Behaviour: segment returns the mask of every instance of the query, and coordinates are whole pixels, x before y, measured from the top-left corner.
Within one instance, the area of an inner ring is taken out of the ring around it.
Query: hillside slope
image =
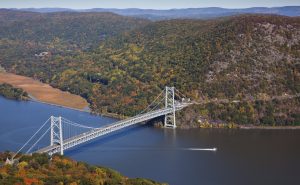
[[[182,20],[166,21],[149,24],[141,29],[138,29],[108,41],[103,47],[108,49],[106,53],[111,60],[118,61],[116,65],[125,68],[130,68],[126,72],[131,73],[131,76],[137,76],[138,80],[150,83],[152,82],[157,83],[162,77],[165,82],[162,85],[173,83],[179,88],[191,92],[188,94],[194,97],[201,93],[210,97],[220,96],[233,97],[239,93],[246,94],[251,94],[264,93],[271,94],[294,93],[299,92],[299,61],[300,19],[275,16],[240,16],[212,21],[200,21]],[[141,71],[137,68],[139,64],[144,65],[147,70],[142,72],[143,74],[135,75],[135,73]],[[163,66],[164,71],[158,72],[154,70],[159,66]],[[137,64],[137,66],[123,65],[122,60],[124,60],[130,64]],[[146,80],[142,79],[148,72],[150,77]]]
[[[209,21],[179,20],[156,22],[108,41],[101,47],[108,48],[106,54],[111,62],[115,62],[117,67],[135,79],[152,87],[156,86],[173,85],[193,99],[213,98],[246,99],[269,97],[286,94],[295,94],[300,92],[300,31],[300,19],[277,16],[255,15],[247,15]],[[218,112],[216,107],[210,109],[210,118],[219,119],[241,123],[266,123],[273,124],[300,123],[291,121],[299,118],[299,99],[291,101],[291,106],[284,106],[284,100],[282,103],[268,102],[261,108],[260,113],[254,110],[258,110],[258,105],[246,103],[245,105],[223,105]],[[270,115],[266,118],[267,111],[271,111]]]
[[[51,185],[58,184],[79,185],[114,184],[135,185],[139,184],[148,185],[156,185],[161,184],[150,180],[138,178],[132,179],[123,176],[117,172],[113,170],[107,168],[96,166],[89,165],[83,162],[78,162],[62,156],[56,155],[52,156],[51,158],[45,154],[33,154],[32,156],[24,155],[19,157],[20,159],[18,162],[12,165],[8,164],[5,165],[5,160],[12,157],[8,152],[4,153],[0,153],[0,184],[7,185],[13,185],[24,184],[29,185],[38,184]]]
[[[0,59],[1,65],[10,71],[35,77],[62,89],[83,96],[92,104],[92,108],[95,112],[134,115],[147,106],[164,86],[176,86],[179,90],[198,102],[204,99],[214,99],[245,100],[262,99],[279,95],[299,93],[300,89],[300,30],[300,18],[268,15],[243,15],[211,20],[174,20],[154,22],[143,22],[134,29],[127,29],[102,41],[97,49],[73,54],[58,53],[51,56],[32,60],[17,57],[13,60],[6,54],[15,51],[6,48],[6,41],[0,44],[0,49],[4,54]],[[220,120],[242,124],[250,123],[279,125],[294,124],[300,124],[299,98],[286,101],[243,101],[239,104],[227,103],[201,105],[188,109],[190,117],[185,119],[194,123],[202,117],[213,120]]]
[[[97,45],[107,37],[116,35],[121,32],[133,29],[148,22],[146,20],[121,16],[111,13],[106,12],[102,13],[78,13],[74,12],[46,13],[48,14],[7,10],[3,9],[0,12],[0,31],[1,39],[28,41],[42,43],[60,42],[79,47],[88,48]]]

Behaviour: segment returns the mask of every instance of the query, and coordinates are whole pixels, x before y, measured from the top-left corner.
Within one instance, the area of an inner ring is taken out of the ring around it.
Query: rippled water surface
[[[110,167],[129,177],[141,177],[153,179],[158,181],[176,185],[231,185],[236,184],[251,185],[255,184],[272,185],[300,184],[300,130],[243,130],[201,129],[185,130],[159,129],[146,125],[138,125],[114,134],[96,140],[68,151],[64,154],[71,158],[102,166]],[[18,102],[4,99],[0,97],[0,151],[9,150],[16,151],[51,115],[60,115],[70,120],[92,126],[100,126],[117,121],[110,118],[95,116],[86,113],[35,102]],[[217,151],[210,150],[217,147]]]

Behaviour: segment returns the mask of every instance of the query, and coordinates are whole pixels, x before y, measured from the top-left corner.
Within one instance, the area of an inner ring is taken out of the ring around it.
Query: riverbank
[[[41,101],[37,100],[36,99],[31,97],[29,100],[30,101],[36,102],[49,105],[63,108],[74,110],[82,112],[86,112],[94,115],[105,117],[117,119],[126,119],[127,117],[120,115],[112,113],[105,113],[101,114],[91,111],[88,107],[83,109],[79,109],[65,106],[51,103]]]
[[[0,95],[6,98],[14,100],[28,100],[29,98],[27,92],[26,92],[19,88],[16,88],[9,84],[5,83],[1,84],[0,85]]]
[[[35,102],[49,105],[63,108],[74,110],[82,112],[92,113],[91,112],[88,108],[88,107],[83,109],[79,109],[66,106],[57,104],[49,103],[50,102],[45,102],[37,100],[34,98],[30,97],[29,101],[31,101]]]
[[[232,123],[223,123],[225,122],[217,123],[212,123],[207,121],[205,122],[204,122],[196,124],[180,124],[179,123],[178,128],[185,129],[245,129],[243,130],[251,129],[255,129],[274,130],[291,130],[300,129],[300,125],[294,126],[293,125],[281,126],[262,125],[257,125],[249,124],[243,125]]]
[[[300,126],[262,126],[246,125],[242,125],[238,127],[241,129],[257,129],[272,130],[285,130],[283,129],[291,130],[300,129]]]
[[[87,101],[83,98],[77,95],[71,94],[72,93],[62,91],[58,89],[52,87],[48,84],[46,84],[28,77],[23,76],[5,72],[0,72],[0,83],[5,83],[10,84],[16,88],[20,88],[27,92],[32,97],[33,101],[36,101],[44,103],[48,103],[48,104],[60,106],[77,110],[82,110],[86,109],[89,105]]]

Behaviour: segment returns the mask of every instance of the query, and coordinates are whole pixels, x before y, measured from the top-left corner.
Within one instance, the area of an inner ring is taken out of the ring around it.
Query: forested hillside
[[[82,162],[78,162],[62,156],[55,155],[50,158],[47,154],[34,154],[31,156],[27,155],[19,156],[19,160],[13,164],[5,164],[5,160],[8,158],[11,158],[11,153],[5,152],[0,154],[0,184],[5,185],[17,185],[21,184],[30,185],[36,184],[37,185],[52,185],[57,184],[80,185],[87,185],[106,184],[115,185],[119,184],[130,185],[136,185],[140,184],[147,185],[157,185],[161,184],[150,180],[138,178],[132,179],[123,176],[117,172],[113,170],[107,168],[96,166],[89,165]]]
[[[220,19],[211,21],[179,20],[156,22],[109,40],[102,47],[107,48],[106,57],[125,73],[150,87],[169,85],[174,85],[187,95],[197,100],[201,99],[226,98],[233,100],[246,99],[250,100],[279,95],[300,93],[300,52],[299,48],[300,34],[300,19],[277,16],[246,15]],[[204,108],[196,107],[196,114],[205,113],[208,118],[218,119],[236,123],[293,124],[299,124],[299,99],[293,99],[270,102],[255,102],[245,101],[239,104],[210,104]]]
[[[0,34],[2,39],[5,39],[17,41],[29,41],[33,43],[47,44],[48,48],[56,44],[67,44],[69,48],[67,49],[90,48],[93,46],[98,46],[101,41],[105,40],[105,37],[114,36],[123,31],[130,30],[143,25],[149,21],[135,18],[129,18],[110,13],[74,13],[70,12],[52,13],[47,14],[26,12],[19,12],[8,10],[0,10]]]
[[[95,48],[108,37],[114,36],[124,31],[133,29],[147,23],[149,21],[135,18],[129,18],[110,13],[51,13],[47,14],[24,12],[8,10],[0,10],[0,59],[3,63],[14,64],[19,64],[9,68],[12,71],[32,76],[37,76],[37,78],[42,78],[44,72],[47,73],[46,67],[42,69],[38,66],[45,65],[49,65],[42,61],[49,60],[55,61],[64,60],[68,60],[75,61],[82,52],[92,50]],[[55,71],[59,72],[60,68],[54,67]],[[23,69],[14,69],[20,68],[25,65]],[[62,63],[61,67],[65,67]]]
[[[203,118],[210,120],[222,120],[228,123],[247,124],[246,123],[279,125],[300,124],[300,100],[296,98],[286,101],[261,101],[270,97],[287,94],[289,95],[299,93],[300,89],[300,18],[294,18],[270,15],[245,15],[229,17],[212,20],[175,20],[152,22],[140,19],[128,18],[106,13],[102,14],[60,13],[38,15],[44,19],[35,19],[36,14],[30,13],[26,31],[38,36],[39,29],[43,28],[41,39],[33,38],[28,34],[12,37],[9,33],[14,31],[14,20],[7,24],[6,31],[1,30],[0,53],[0,64],[9,71],[38,78],[54,86],[82,96],[91,103],[91,108],[96,112],[105,113],[110,112],[125,115],[133,115],[139,112],[149,104],[155,95],[163,89],[165,85],[174,86],[189,97],[198,102],[204,99],[212,99],[247,100],[240,103],[213,103],[205,105],[197,105],[187,109],[185,120],[194,123]],[[99,40],[102,32],[98,31],[93,34],[84,34],[96,29],[101,30],[104,23],[109,25],[104,38]],[[78,27],[74,20],[82,16],[87,19],[79,22],[85,26]],[[61,30],[58,34],[52,25],[61,25]],[[31,25],[33,19],[40,23],[36,27]],[[74,35],[71,33],[81,33],[70,39],[67,35]],[[50,50],[45,56],[35,55]],[[90,47],[88,41],[94,44],[98,47]],[[42,51],[38,45],[46,46]],[[77,44],[73,48],[72,40]],[[103,18],[94,19],[96,15]],[[64,44],[60,44],[60,40],[64,40]],[[60,35],[57,42],[56,34]],[[5,20],[3,14],[0,19]],[[48,25],[47,20],[53,22]],[[260,101],[252,101],[259,98]],[[23,22],[27,20],[18,20]]]
[[[19,88],[14,88],[12,85],[4,83],[5,84],[0,84],[0,96],[2,96],[6,98],[17,100],[27,100],[29,99],[28,94],[28,93]]]

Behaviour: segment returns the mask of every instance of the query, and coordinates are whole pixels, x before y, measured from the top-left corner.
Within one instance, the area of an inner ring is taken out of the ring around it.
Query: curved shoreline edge
[[[124,117],[120,116],[122,115],[106,114],[102,114],[96,113],[92,111],[88,108],[88,110],[80,109],[75,108],[62,105],[46,102],[35,99],[30,98],[29,101],[36,102],[36,103],[40,103],[52,106],[56,106],[56,107],[68,109],[81,112],[87,113],[97,116],[105,117],[114,119],[119,120]]]
[[[23,90],[29,94],[31,99],[40,101],[41,102],[45,102],[50,104],[59,105],[76,109],[84,109],[89,106],[89,104],[86,99],[78,95],[70,93],[70,92],[60,90],[60,89],[53,87],[49,84],[41,82],[30,77],[4,72],[0,72],[0,83],[6,83],[11,85],[14,87],[23,89]]]
[[[49,105],[58,107],[63,108],[69,109],[82,112],[93,113],[89,110],[87,110],[75,108],[62,105],[58,104],[56,104],[48,102],[42,101],[35,99],[34,100],[31,96],[29,100],[30,101],[40,103]]]

